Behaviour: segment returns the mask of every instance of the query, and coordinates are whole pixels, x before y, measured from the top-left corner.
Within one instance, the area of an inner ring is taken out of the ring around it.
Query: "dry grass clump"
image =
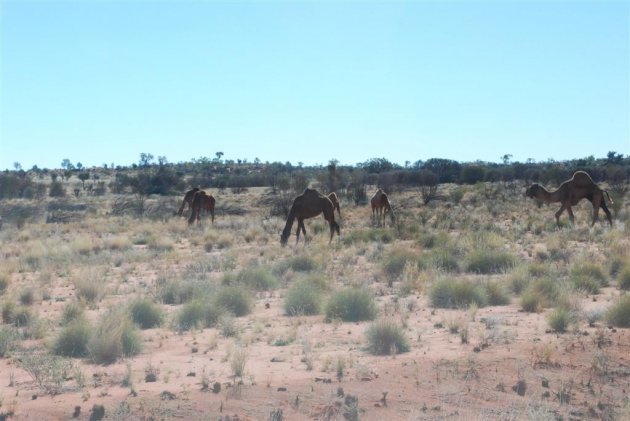
[[[417,265],[419,255],[408,249],[408,248],[397,247],[389,251],[381,263],[383,272],[388,279],[390,283],[399,278],[402,274],[407,264],[412,264]]]
[[[630,290],[630,263],[626,263],[620,271],[617,277],[617,283],[619,288],[623,290]]]
[[[265,267],[258,267],[242,270],[237,275],[227,274],[225,275],[222,281],[223,285],[237,285],[256,291],[269,291],[277,289],[279,285],[279,279]]]
[[[156,294],[158,298],[163,304],[176,305],[185,303],[190,301],[194,298],[201,298],[213,295],[217,287],[215,283],[201,277],[201,279],[186,280],[173,275],[166,275],[157,279],[155,283],[156,287]]]
[[[609,308],[606,314],[606,318],[608,322],[615,326],[620,327],[630,327],[630,295],[623,295]]]
[[[76,276],[73,281],[75,288],[75,294],[78,299],[92,305],[102,298],[104,291],[104,274],[98,274],[94,271],[90,270],[81,270]]]
[[[431,287],[429,293],[432,305],[439,308],[465,308],[472,304],[482,307],[486,305],[488,301],[488,297],[482,285],[465,280],[458,279],[451,277],[443,277],[435,282]]]
[[[306,254],[301,254],[296,256],[288,258],[276,265],[273,271],[281,275],[290,270],[297,272],[310,272],[318,269],[319,266],[316,259]]]
[[[87,255],[101,251],[101,245],[93,237],[86,235],[79,235],[72,240],[70,244],[70,250],[74,253],[81,255]]]
[[[7,326],[0,326],[0,358],[3,358],[16,348],[19,337],[18,333],[13,329]]]
[[[92,332],[92,328],[88,321],[82,316],[71,321],[63,327],[55,339],[52,345],[52,352],[56,355],[71,357],[83,357],[87,355],[88,351],[88,345]]]
[[[376,317],[377,313],[376,303],[373,295],[366,288],[350,287],[338,291],[333,293],[326,306],[325,313],[327,322],[337,319],[344,321],[351,321],[355,322],[359,321],[372,320]]]
[[[148,329],[160,326],[164,319],[164,312],[157,304],[146,298],[138,298],[131,303],[129,309],[133,322],[142,329]]]
[[[92,360],[98,364],[109,364],[115,362],[118,358],[132,356],[140,352],[142,348],[142,341],[138,330],[132,321],[128,313],[123,307],[112,309],[102,316],[89,341],[87,347],[88,352]]]
[[[558,301],[563,287],[558,279],[551,277],[543,277],[533,281],[527,289],[521,293],[520,303],[523,310],[527,312],[538,312],[547,307],[555,305]]]
[[[176,314],[173,321],[173,327],[178,331],[185,331],[200,328],[206,328],[216,326],[224,311],[218,306],[206,300],[194,300],[183,305],[181,309]]]
[[[169,252],[174,250],[175,246],[174,240],[168,237],[158,236],[152,235],[147,238],[147,246],[150,250],[158,252]]]
[[[516,263],[515,257],[509,253],[490,249],[482,249],[471,250],[467,255],[465,267],[468,272],[484,274],[502,273],[513,267]]]
[[[410,348],[408,341],[404,334],[403,329],[398,325],[390,320],[382,319],[376,321],[369,326],[366,332],[368,343],[367,348],[371,354],[380,355],[394,355],[400,353],[408,352]]]
[[[254,304],[250,293],[242,288],[230,286],[224,286],[219,289],[213,299],[214,305],[238,317],[243,316],[250,313]]]
[[[587,262],[575,264],[571,270],[570,280],[573,286],[576,290],[584,291],[588,293],[595,294],[599,293],[600,288],[608,285],[608,281],[603,269],[601,266],[595,263]]]
[[[62,325],[65,325],[73,321],[84,317],[85,313],[84,306],[79,302],[74,301],[74,302],[67,303],[64,307],[62,311],[62,315],[61,320]]]
[[[5,273],[0,273],[0,295],[4,294],[5,292],[8,288],[10,284],[10,278],[9,274]]]
[[[104,248],[114,251],[124,251],[129,250],[132,246],[132,242],[127,236],[119,235],[109,237],[104,240]]]
[[[285,313],[290,316],[311,315],[320,314],[323,300],[323,290],[321,286],[316,283],[312,282],[309,278],[305,278],[298,281],[291,286],[287,292],[284,301],[284,305]]]
[[[569,309],[564,306],[559,306],[552,311],[548,316],[548,323],[552,331],[559,333],[563,333],[567,331],[570,324],[575,323],[577,319],[576,315]]]

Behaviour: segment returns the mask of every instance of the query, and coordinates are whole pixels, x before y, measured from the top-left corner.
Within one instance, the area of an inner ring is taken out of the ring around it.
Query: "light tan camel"
[[[612,228],[612,217],[604,199],[604,193],[612,205],[612,201],[607,191],[601,189],[598,185],[594,183],[589,174],[583,171],[576,171],[571,179],[562,183],[556,191],[550,192],[541,185],[534,183],[526,190],[525,195],[530,198],[533,198],[546,203],[561,202],[561,208],[554,214],[559,227],[560,225],[559,218],[563,211],[567,210],[570,219],[573,224],[574,220],[574,215],[571,207],[575,205],[583,199],[587,199],[593,204],[593,217],[592,226],[599,219],[598,215],[600,206],[604,211]]]
[[[335,192],[330,192],[327,197],[329,198],[333,205],[334,209],[336,209],[338,213],[339,217],[341,217],[340,210],[340,203],[338,198]]]
[[[214,223],[215,203],[215,198],[210,194],[208,194],[204,191],[197,191],[194,196],[191,209],[192,209],[188,222],[190,226],[195,220],[200,221],[200,217],[201,209],[204,209],[210,212],[211,216],[212,223]]]
[[[372,215],[380,221],[385,218],[386,214],[389,213],[393,222],[394,220],[394,214],[389,201],[387,194],[383,190],[379,188],[372,197],[370,201],[372,210]]]
[[[340,235],[340,229],[334,218],[334,206],[330,199],[326,196],[321,194],[316,190],[307,188],[303,193],[295,198],[287,219],[286,224],[281,236],[281,243],[284,247],[288,240],[294,220],[297,218],[298,222],[298,227],[296,233],[296,245],[299,240],[301,230],[303,234],[306,242],[306,232],[304,224],[304,219],[311,218],[323,213],[325,220],[328,221],[330,228],[330,240],[331,242],[335,231]]]
[[[196,187],[192,189],[188,191],[187,191],[182,201],[182,203],[177,213],[178,216],[182,216],[186,204],[188,204],[188,206],[192,211],[192,205],[195,194],[201,190],[197,187]]]

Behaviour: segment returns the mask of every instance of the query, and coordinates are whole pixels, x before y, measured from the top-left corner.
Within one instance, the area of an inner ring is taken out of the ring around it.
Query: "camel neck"
[[[560,193],[560,189],[558,189],[552,192],[549,191],[545,188],[541,186],[542,194],[540,199],[545,202],[548,203],[558,202],[561,201]]]

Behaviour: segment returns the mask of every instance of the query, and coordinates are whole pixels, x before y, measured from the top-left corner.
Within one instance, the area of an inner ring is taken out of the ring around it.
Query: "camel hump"
[[[575,185],[580,186],[591,186],[595,184],[591,177],[587,172],[583,171],[576,171],[573,176],[572,179]]]
[[[303,196],[308,197],[319,197],[320,195],[320,194],[316,189],[306,188],[303,193]]]

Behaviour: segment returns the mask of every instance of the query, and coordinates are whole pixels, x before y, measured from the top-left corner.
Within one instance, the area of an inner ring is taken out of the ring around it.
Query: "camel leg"
[[[611,227],[613,226],[611,213],[610,212],[604,200],[602,200],[600,205],[601,207],[604,211]]]
[[[599,209],[602,203],[604,203],[602,199],[602,195],[600,194],[596,194],[593,199],[592,201],[593,207],[593,216],[592,225],[590,226],[594,226],[595,222],[599,219]]]
[[[562,226],[560,224],[560,223],[559,219],[561,215],[566,208],[567,207],[566,204],[562,204],[561,208],[555,213],[555,217],[557,222],[558,227]]]
[[[299,220],[298,218],[298,224],[296,232],[296,243],[297,245],[299,241],[300,231],[302,231],[304,235],[304,240],[306,243],[306,232],[305,227],[303,222],[304,220],[300,218]]]
[[[567,210],[571,223],[574,224],[574,215],[572,211],[572,207],[568,205]]]
[[[211,209],[210,211],[211,215],[211,219],[213,225],[214,223],[214,209]]]

